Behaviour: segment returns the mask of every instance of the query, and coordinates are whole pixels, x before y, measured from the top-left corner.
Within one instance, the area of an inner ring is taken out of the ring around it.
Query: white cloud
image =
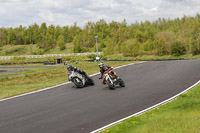
[[[101,1],[95,0],[37,0],[0,0],[0,16],[1,20],[0,23],[0,27],[15,27],[20,25],[27,26],[31,25],[35,23],[42,24],[40,23],[45,22],[49,25],[51,24],[63,26],[66,25],[73,25],[76,21],[81,27],[88,21],[97,21],[103,19],[109,22],[114,21],[112,20],[122,22],[125,18],[129,24],[138,21],[151,20],[149,21],[157,20],[159,17],[170,18],[182,17],[184,15],[188,15],[193,16],[197,13],[200,13],[200,0],[142,0],[138,1],[134,0],[103,0]]]

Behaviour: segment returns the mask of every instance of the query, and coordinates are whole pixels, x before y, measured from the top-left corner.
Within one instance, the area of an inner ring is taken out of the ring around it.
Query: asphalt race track
[[[32,94],[3,101],[0,101],[0,133],[87,133],[95,130],[113,122],[133,114],[167,99],[188,88],[200,80],[200,60],[183,60],[179,61],[171,61],[149,62],[132,65],[115,70],[120,77],[126,82],[126,88],[118,88],[115,90],[110,90],[106,85],[102,85],[98,79],[99,75],[92,77],[97,85],[79,89],[75,88],[73,84],[68,84],[48,90]]]

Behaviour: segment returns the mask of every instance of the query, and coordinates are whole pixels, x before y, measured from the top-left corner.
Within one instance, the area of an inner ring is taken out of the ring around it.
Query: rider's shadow
[[[84,88],[75,87],[77,86],[73,85],[72,88],[77,89],[82,89],[91,87],[93,85],[89,85],[82,87]]]
[[[111,89],[107,86],[102,89],[104,90],[109,90],[114,91],[114,90],[122,88],[121,86],[116,86],[115,89]]]

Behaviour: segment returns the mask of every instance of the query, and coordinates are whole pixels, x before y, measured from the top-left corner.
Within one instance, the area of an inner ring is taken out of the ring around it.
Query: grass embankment
[[[25,71],[13,74],[4,75],[0,75],[0,99],[13,96],[24,93],[32,91],[51,86],[66,82],[68,81],[67,75],[67,71],[66,66],[61,65],[63,66],[52,67],[38,68],[24,68],[28,70]],[[79,64],[75,64],[74,62],[70,63],[70,64],[86,71],[88,75],[90,75],[99,72],[98,63],[100,62],[79,62]],[[114,61],[116,62],[105,62],[103,63],[108,64],[114,67],[120,66],[122,65],[132,63],[130,62],[118,62]]]
[[[122,122],[110,128],[106,129],[100,133],[200,133],[200,85],[197,86],[185,94],[182,95],[173,101],[166,104],[158,108],[152,110],[146,113],[136,117],[133,117]]]
[[[66,54],[75,52],[73,50],[73,43],[66,43],[65,45],[65,49],[63,50],[59,50],[61,49],[57,46],[55,46],[55,47],[48,50],[41,49],[36,45],[38,44],[24,45],[7,45],[0,47],[0,56],[12,56],[29,55],[38,55],[42,54],[40,55],[47,54]],[[93,52],[94,50],[93,48],[89,48],[89,51]]]
[[[59,49],[59,47],[56,47],[46,51],[43,50],[38,48],[36,44],[28,45],[7,45],[0,48],[0,56],[12,56],[29,55],[33,55],[37,54],[35,55],[44,54],[58,54],[69,53],[73,53],[73,44],[71,43],[66,43],[65,45],[66,49],[62,50]]]

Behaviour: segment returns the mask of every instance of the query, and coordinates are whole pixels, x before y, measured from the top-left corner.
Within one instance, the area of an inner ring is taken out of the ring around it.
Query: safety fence
[[[73,56],[82,56],[93,55],[91,54],[97,55],[97,52],[90,52],[86,53],[77,53],[63,54],[52,54],[38,55],[28,55],[14,56],[0,56],[0,59],[3,60],[7,60],[11,59],[15,57],[19,57],[32,58],[41,58],[54,57],[58,57]],[[101,55],[102,53],[103,52],[98,52],[98,55]]]

